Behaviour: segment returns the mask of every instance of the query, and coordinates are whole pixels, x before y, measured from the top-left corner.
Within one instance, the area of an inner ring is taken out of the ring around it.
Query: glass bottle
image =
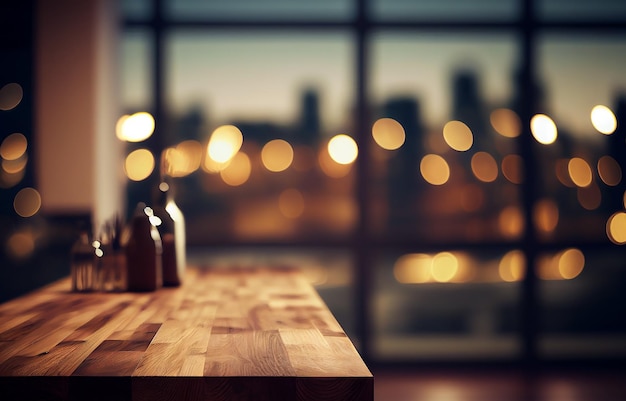
[[[161,237],[163,250],[162,255],[163,281],[163,286],[179,286],[181,282],[179,271],[179,266],[178,249],[176,246],[176,223],[169,211],[167,209],[168,201],[169,185],[164,181],[159,184],[154,193],[154,202],[152,206],[155,216],[160,219],[157,226]]]
[[[148,207],[143,203],[139,203],[131,220],[129,237],[125,248],[127,272],[127,289],[130,291],[154,291],[162,286],[162,242],[157,227],[152,223],[156,220],[152,209]]]
[[[176,163],[172,162],[178,159],[176,151],[172,148],[168,148],[161,153],[160,164],[160,170],[161,184],[166,195],[164,200],[165,202],[165,208],[174,222],[174,238],[175,244],[178,274],[179,281],[182,281],[187,264],[186,259],[186,235],[185,218],[175,201],[175,189],[171,179],[176,173]]]

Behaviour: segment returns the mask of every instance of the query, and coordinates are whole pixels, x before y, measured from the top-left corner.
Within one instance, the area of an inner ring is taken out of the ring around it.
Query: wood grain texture
[[[189,268],[182,287],[161,289],[152,293],[71,293],[69,279],[64,279],[25,296],[0,305],[0,393],[12,400],[52,399],[58,400],[105,399],[136,400],[373,400],[373,377],[351,342],[315,290],[297,269],[261,267],[241,269]]]

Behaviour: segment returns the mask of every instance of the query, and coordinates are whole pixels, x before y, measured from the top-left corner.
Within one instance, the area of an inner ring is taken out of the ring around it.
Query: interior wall
[[[47,215],[64,214],[91,213],[96,227],[104,220],[119,211],[123,191],[120,171],[121,147],[115,136],[116,109],[115,104],[115,47],[117,27],[116,14],[114,8],[116,2],[104,0],[61,0],[53,1],[39,0],[37,4],[36,21],[36,79],[37,83],[35,129],[37,142],[36,169],[37,184],[42,198],[42,212]]]

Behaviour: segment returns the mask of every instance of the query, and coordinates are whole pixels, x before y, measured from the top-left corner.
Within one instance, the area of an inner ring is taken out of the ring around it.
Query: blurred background
[[[165,155],[177,202],[186,217],[189,259],[198,266],[288,264],[304,270],[370,366],[432,366],[436,364],[622,364],[626,359],[626,95],[626,3],[615,0],[330,0],[202,1],[198,0],[40,1],[5,2],[0,8],[0,157],[0,302],[69,274],[69,250],[80,229],[96,231],[114,215],[128,216],[140,200],[149,202]],[[227,158],[214,157],[211,146],[231,149]]]

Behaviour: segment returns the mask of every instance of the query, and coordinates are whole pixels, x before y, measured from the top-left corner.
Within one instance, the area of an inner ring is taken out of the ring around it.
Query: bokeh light
[[[28,144],[26,137],[20,133],[13,133],[8,136],[4,139],[0,145],[0,157],[5,160],[16,160],[22,157],[26,152]]]
[[[546,115],[542,114],[537,114],[531,118],[530,127],[531,125],[531,131],[533,136],[539,143],[547,145],[555,142],[558,134],[556,125],[552,119]]]
[[[16,174],[25,170],[28,161],[28,157],[26,155],[22,155],[19,159],[11,160],[2,160],[1,165],[2,171],[3,171],[9,174]]]
[[[0,188],[10,188],[16,185],[24,178],[25,174],[25,168],[16,173],[10,173],[5,170],[3,165],[3,167],[0,171]],[[4,165],[4,160],[3,163]]]
[[[453,149],[460,152],[469,150],[473,143],[473,135],[469,127],[463,122],[454,120],[456,121],[450,121],[444,125],[443,132],[443,136],[446,143]]]
[[[579,203],[584,209],[589,210],[596,210],[601,205],[602,195],[600,189],[598,185],[593,183],[586,187],[577,188],[577,198]]]
[[[428,154],[423,157],[420,163],[420,171],[423,178],[429,183],[433,185],[443,185],[450,179],[450,169],[448,164],[442,156],[433,154]]]
[[[319,165],[321,169],[328,177],[335,178],[341,178],[346,176],[350,173],[352,164],[340,164],[331,158],[328,147],[324,146],[319,149],[318,159]]]
[[[239,186],[247,182],[251,174],[251,161],[247,154],[239,152],[233,156],[231,162],[227,167],[220,171],[220,176],[225,183],[230,186]]]
[[[449,252],[440,252],[433,257],[432,264],[432,269],[431,273],[434,280],[438,282],[448,282],[452,280],[457,273],[459,268],[459,262],[456,256]]]
[[[394,276],[398,282],[406,284],[415,283],[425,283],[431,280],[432,257],[426,254],[416,253],[402,255],[395,261],[393,270]]]
[[[559,220],[559,210],[555,201],[551,199],[542,199],[536,203],[533,209],[533,223],[538,231],[545,234],[552,233],[557,227]]]
[[[490,122],[495,131],[499,134],[505,137],[512,138],[518,137],[521,132],[521,121],[518,115],[512,110],[504,108],[494,110],[490,114]]]
[[[303,213],[305,209],[305,201],[303,196],[301,192],[296,189],[290,188],[292,189],[287,189],[281,192],[279,196],[279,208],[281,212],[284,216],[288,218],[293,219],[300,217]]]
[[[14,209],[17,214],[22,217],[30,217],[36,214],[39,210],[41,206],[41,197],[38,191],[33,188],[28,187],[24,188],[17,193],[14,199]]]
[[[525,276],[526,260],[524,253],[519,250],[513,250],[505,254],[499,262],[498,269],[499,275],[502,280],[508,282],[514,282],[522,280]]]
[[[568,172],[571,179],[574,184],[579,187],[586,187],[590,185],[592,181],[592,171],[588,163],[584,159],[577,157],[573,157],[568,163]]]
[[[405,131],[402,125],[397,121],[391,118],[381,118],[374,123],[372,129],[372,135],[376,143],[382,148],[388,150],[395,150],[401,147],[405,141]]]
[[[276,139],[268,142],[262,147],[261,156],[262,162],[266,169],[273,172],[280,172],[285,170],[291,166],[294,156],[294,152],[292,146],[287,141],[280,139]]]
[[[218,163],[226,163],[237,154],[243,143],[243,134],[235,125],[222,125],[214,130],[209,140],[207,149],[208,155],[212,160]]]
[[[608,220],[606,226],[606,230],[608,238],[614,243],[620,245],[626,244],[626,212],[621,211],[613,214]]]
[[[538,258],[537,269],[537,274],[540,279],[545,280],[570,280],[580,275],[584,268],[585,262],[585,257],[582,251],[576,248],[570,248],[552,255],[546,254],[542,255]]]
[[[116,135],[121,140],[129,142],[140,142],[149,138],[153,133],[155,129],[155,121],[152,115],[147,112],[138,112],[131,115],[125,115],[119,118],[116,127]]]
[[[521,184],[523,181],[523,161],[522,157],[516,154],[509,154],[504,157],[501,163],[502,172],[505,178],[509,181],[514,184]]]
[[[569,188],[573,188],[577,186],[573,183],[568,170],[569,159],[564,158],[556,159],[555,166],[555,174],[560,183]]]
[[[606,155],[601,157],[598,161],[597,166],[598,173],[601,179],[606,185],[613,186],[617,186],[621,182],[622,176],[622,171],[620,166],[618,162],[611,156]]]
[[[162,161],[162,172],[172,177],[184,177],[198,170],[202,161],[203,153],[203,146],[197,140],[187,140],[180,143],[174,147],[168,148],[164,151]]]
[[[489,153],[480,151],[474,154],[471,160],[471,167],[472,171],[477,179],[483,182],[492,182],[496,180],[498,176],[498,167],[497,163],[493,157]]]
[[[581,250],[574,248],[570,248],[558,254],[558,260],[557,264],[560,275],[563,279],[572,279],[578,276],[583,271],[585,263],[585,259],[584,255]]]
[[[29,257],[35,252],[36,241],[35,234],[30,230],[21,230],[10,235],[6,243],[6,253],[16,260],[21,260]]]
[[[611,109],[606,106],[602,105],[597,105],[592,108],[591,114],[591,120],[592,124],[597,131],[603,134],[608,135],[613,134],[617,127],[617,120],[615,115]]]
[[[330,139],[328,146],[328,152],[331,158],[336,162],[340,164],[350,164],[354,162],[358,155],[358,148],[354,139],[346,134],[339,134]]]
[[[512,239],[519,238],[524,230],[524,221],[523,214],[520,208],[516,206],[510,206],[503,209],[499,214],[498,221],[498,225],[501,233],[504,237]]]
[[[23,88],[17,83],[9,83],[0,88],[0,110],[7,111],[11,110],[19,105],[23,97]]]
[[[152,153],[147,149],[137,149],[129,154],[126,158],[124,166],[127,177],[133,181],[142,181],[149,177],[152,173],[155,167],[155,159]]]

